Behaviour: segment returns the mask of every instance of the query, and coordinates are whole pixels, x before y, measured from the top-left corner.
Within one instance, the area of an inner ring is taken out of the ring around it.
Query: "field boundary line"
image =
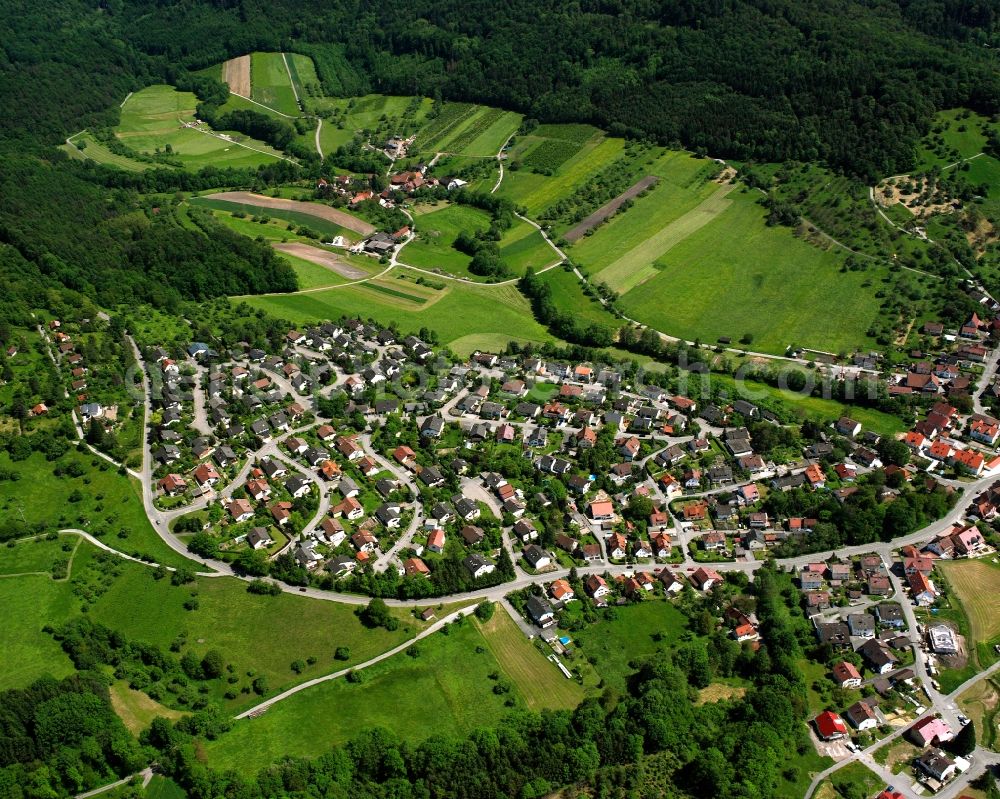
[[[287,58],[287,54],[283,51],[281,54],[283,61],[295,99],[300,111],[303,110],[303,105],[297,91],[294,78],[292,76],[290,67]]]
[[[228,142],[252,151],[292,163],[297,165],[297,162],[283,155],[278,155],[246,145],[232,139],[224,137],[220,134],[206,131],[193,124],[187,124],[180,120],[182,125],[205,135],[219,139],[221,141]]]
[[[253,98],[233,92],[229,92],[234,96],[239,97],[252,103],[268,110],[278,115],[288,119],[294,119],[297,117],[286,114],[272,107],[253,99]]]
[[[656,270],[652,263],[724,213],[733,204],[727,197],[735,188],[735,183],[721,186],[709,196],[680,216],[670,222],[654,234],[628,250],[593,276],[596,281],[603,282],[620,294],[633,290],[655,274]],[[637,257],[637,252],[640,256],[640,268],[626,269]],[[614,280],[620,271],[625,281]],[[643,278],[633,283],[635,277]],[[655,251],[655,255],[646,255]],[[684,233],[679,238],[677,233]],[[653,274],[645,274],[651,270]]]

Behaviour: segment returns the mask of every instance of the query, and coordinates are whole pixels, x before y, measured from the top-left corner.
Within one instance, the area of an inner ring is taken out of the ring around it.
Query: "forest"
[[[84,296],[102,304],[136,298],[166,308],[183,299],[294,289],[294,277],[265,247],[214,231],[212,237],[183,229],[141,202],[133,192],[170,192],[211,185],[253,188],[313,173],[313,161],[247,170],[207,170],[193,176],[162,168],[131,175],[56,158],[52,148],[85,126],[100,131],[116,124],[122,97],[153,82],[168,82],[196,91],[206,111],[225,100],[226,87],[193,71],[253,50],[301,50],[314,58],[323,88],[332,95],[393,92],[492,104],[547,121],[596,123],[615,134],[684,146],[716,156],[762,161],[818,161],[865,179],[910,168],[918,138],[928,131],[935,110],[961,105],[992,115],[1000,103],[1000,80],[993,62],[1000,20],[995,4],[975,0],[768,0],[714,0],[708,3],[587,0],[569,5],[549,0],[513,0],[499,13],[484,1],[420,0],[242,3],[118,0],[93,6],[77,0],[56,0],[41,9],[10,6],[1,21],[0,97],[7,111],[0,120],[0,266],[11,295],[2,315],[15,321],[42,296]],[[250,112],[229,112],[223,122],[277,144],[290,141],[291,127]],[[499,274],[503,266],[485,246],[476,269]]]

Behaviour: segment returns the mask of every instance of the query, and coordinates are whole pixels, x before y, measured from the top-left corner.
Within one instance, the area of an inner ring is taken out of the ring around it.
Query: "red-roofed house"
[[[839,715],[831,711],[824,711],[814,719],[814,723],[817,733],[821,740],[827,741],[840,739],[848,736],[848,730],[846,725]]]
[[[985,460],[982,454],[977,451],[970,449],[956,451],[953,456],[953,461],[956,466],[977,477],[982,471],[985,464]]]

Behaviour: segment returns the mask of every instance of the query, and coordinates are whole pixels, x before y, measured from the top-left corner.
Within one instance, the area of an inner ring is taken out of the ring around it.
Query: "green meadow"
[[[386,727],[408,742],[416,743],[431,736],[454,736],[494,724],[506,711],[506,697],[523,707],[524,700],[515,682],[511,681],[477,628],[468,620],[449,628],[448,634],[439,632],[417,643],[416,658],[402,653],[363,671],[361,684],[339,679],[310,688],[269,708],[261,717],[239,721],[234,728],[219,739],[202,744],[210,766],[250,772],[286,755],[309,757],[320,755],[335,745],[347,741],[364,728]],[[510,692],[500,695],[492,690],[497,681],[490,678],[491,674],[503,675]]]
[[[251,98],[288,116],[298,116],[300,112],[292,85],[289,70],[286,66],[282,53],[256,52],[251,55]]]
[[[466,354],[478,348],[503,348],[510,341],[539,343],[552,340],[551,335],[534,319],[528,302],[514,285],[499,286],[480,286],[437,278],[429,278],[444,285],[440,290],[430,289],[432,293],[425,302],[417,303],[375,290],[368,283],[303,293],[241,297],[237,299],[298,325],[349,315],[358,315],[384,323],[395,321],[401,329],[418,330],[424,326],[434,329],[442,341],[459,354]],[[403,269],[392,271],[382,282],[390,281],[404,293],[428,290],[415,282],[426,277]],[[400,280],[396,275],[402,275],[408,279]]]
[[[198,169],[204,166],[255,166],[273,161],[281,155],[264,143],[236,133],[231,133],[231,142],[187,126],[183,123],[193,121],[197,99],[193,93],[179,91],[172,86],[160,84],[147,87],[129,97],[122,107],[121,120],[115,133],[123,143],[137,151],[150,154],[170,148],[171,156],[187,168]]]
[[[835,352],[870,345],[866,332],[878,313],[878,302],[869,282],[884,275],[878,271],[840,273],[844,257],[836,251],[823,251],[797,238],[789,228],[765,226],[763,210],[753,194],[730,193],[732,204],[709,222],[675,244],[653,263],[658,273],[623,295],[620,302],[627,315],[674,336],[710,343],[725,335],[736,341],[748,333],[754,337],[750,349],[781,354],[792,344]]]
[[[120,475],[114,467],[91,453],[72,450],[58,461],[62,467],[78,466],[82,476],[54,475],[55,463],[48,462],[41,453],[34,453],[25,461],[11,462],[7,453],[0,453],[0,468],[12,470],[20,475],[20,479],[0,481],[0,511],[15,519],[22,519],[28,525],[40,525],[46,532],[64,528],[84,529],[113,548],[134,556],[151,559],[169,566],[195,566],[193,562],[176,553],[163,542],[147,519],[142,502],[140,484],[132,478]]]

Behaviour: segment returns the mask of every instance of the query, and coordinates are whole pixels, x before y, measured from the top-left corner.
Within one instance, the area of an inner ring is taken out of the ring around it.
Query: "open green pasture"
[[[254,52],[251,57],[251,87],[252,99],[290,116],[298,116],[300,112],[290,78],[282,53]]]
[[[884,275],[879,271],[840,272],[844,257],[837,251],[823,251],[797,238],[790,229],[764,225],[764,212],[753,195],[729,194],[733,204],[714,219],[680,241],[654,262],[659,273],[622,296],[621,303],[626,314],[669,334],[687,339],[713,342],[723,335],[738,340],[748,333],[754,337],[750,349],[781,354],[792,344],[836,352],[870,345],[866,332],[879,311],[873,283]]]

